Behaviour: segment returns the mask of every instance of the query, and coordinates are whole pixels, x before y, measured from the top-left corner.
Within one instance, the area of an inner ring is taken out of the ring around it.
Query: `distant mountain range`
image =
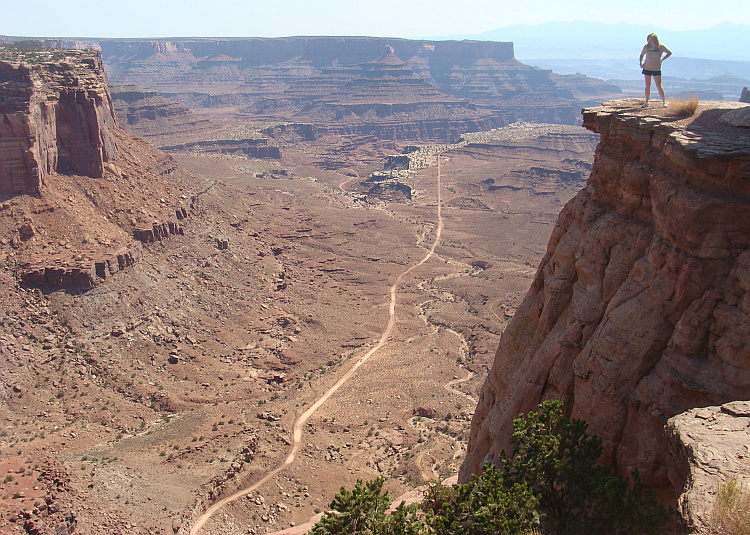
[[[750,26],[723,23],[708,29],[687,31],[674,31],[654,26],[623,23],[611,24],[595,22],[576,21],[572,22],[552,22],[536,25],[517,25],[504,27],[479,34],[447,36],[443,38],[503,41],[512,41],[515,45],[517,59],[589,59],[604,58],[608,59],[637,57],[649,33],[656,32],[662,42],[672,50],[676,57],[750,61]]]

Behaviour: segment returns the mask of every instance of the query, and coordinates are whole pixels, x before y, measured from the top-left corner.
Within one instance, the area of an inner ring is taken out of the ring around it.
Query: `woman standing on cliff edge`
[[[662,105],[666,106],[665,96],[661,81],[661,65],[663,61],[672,55],[671,51],[664,45],[659,43],[659,39],[655,33],[652,33],[647,36],[647,44],[644,46],[640,55],[640,65],[645,78],[645,102],[642,107],[648,107],[649,103],[652,75],[662,101]]]

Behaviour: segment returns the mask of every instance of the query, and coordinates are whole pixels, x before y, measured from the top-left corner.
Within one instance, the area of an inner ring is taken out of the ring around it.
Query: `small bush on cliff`
[[[691,95],[686,99],[679,99],[669,100],[668,107],[673,113],[679,116],[691,116],[695,114],[699,104],[699,97],[696,95]]]
[[[400,504],[391,515],[387,512],[391,504],[387,491],[383,491],[384,478],[380,477],[365,483],[358,479],[352,491],[342,487],[329,506],[333,512],[326,512],[318,523],[313,526],[312,535],[352,534],[357,535],[418,535],[424,531],[423,523],[417,518],[417,506]]]
[[[427,510],[426,520],[432,532],[438,535],[479,535],[531,533],[539,524],[538,499],[525,483],[509,484],[503,471],[491,465],[487,465],[481,476],[473,475],[471,483],[454,485],[452,495],[442,503],[435,503],[428,494],[422,508]]]
[[[542,529],[544,533],[565,535],[583,533],[638,534],[661,533],[667,520],[667,513],[656,501],[652,492],[645,492],[637,472],[633,474],[633,482],[630,486],[627,481],[596,464],[602,452],[601,438],[586,433],[587,425],[583,420],[564,418],[560,401],[544,401],[538,411],[520,415],[515,419],[513,436],[514,450],[512,458],[501,452],[498,461],[504,468],[506,481],[511,484],[525,483],[539,498],[539,510],[542,516]]]
[[[42,63],[48,61],[56,61],[65,57],[65,52],[58,49],[47,47],[15,46],[17,45],[0,45],[0,60],[13,61],[23,61],[30,64]]]
[[[710,532],[719,535],[750,535],[750,493],[735,480],[729,480],[721,485],[717,493],[709,526]]]

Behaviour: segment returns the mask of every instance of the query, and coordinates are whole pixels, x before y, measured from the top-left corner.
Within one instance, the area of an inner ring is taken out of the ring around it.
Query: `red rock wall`
[[[15,67],[8,63],[0,61],[0,193],[12,192],[37,191],[41,185],[36,154],[31,149],[31,145],[36,136],[36,132],[31,130],[33,122],[28,113],[32,82],[29,70]],[[40,108],[38,116],[44,112]]]
[[[603,107],[584,110],[584,126],[601,135],[592,173],[585,188],[562,210],[531,289],[503,335],[473,419],[468,452],[460,474],[463,482],[501,449],[509,452],[513,418],[549,398],[563,399],[569,415],[586,420],[605,443],[605,460],[624,473],[637,466],[646,483],[659,488],[665,498],[675,497],[667,475],[669,462],[664,427],[668,418],[691,408],[750,398],[750,131],[717,127],[717,118],[736,103],[715,103],[690,125],[680,125],[662,111],[640,110],[637,102],[615,101]]]
[[[113,132],[117,125],[110,97],[106,88],[106,78],[99,53],[94,51],[67,51],[64,59],[33,64],[21,62],[0,61],[0,193],[38,193],[46,178],[55,172],[77,174],[97,178],[103,176],[103,164],[116,156],[117,150]]]
[[[80,262],[74,265],[67,264],[62,257],[52,265],[36,262],[32,261],[24,262],[19,265],[19,278],[23,284],[34,287],[91,289],[102,281],[118,272],[136,264],[141,259],[141,250],[137,247],[121,250],[108,254],[100,254],[97,259],[87,262]]]

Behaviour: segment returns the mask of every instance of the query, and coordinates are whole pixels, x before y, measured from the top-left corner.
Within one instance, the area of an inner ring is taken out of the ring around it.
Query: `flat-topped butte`
[[[18,65],[22,64],[33,65],[56,63],[66,60],[75,62],[85,58],[93,58],[99,55],[99,52],[91,49],[78,50],[62,49],[47,47],[28,47],[13,45],[0,45],[0,61],[4,61],[13,64]]]

